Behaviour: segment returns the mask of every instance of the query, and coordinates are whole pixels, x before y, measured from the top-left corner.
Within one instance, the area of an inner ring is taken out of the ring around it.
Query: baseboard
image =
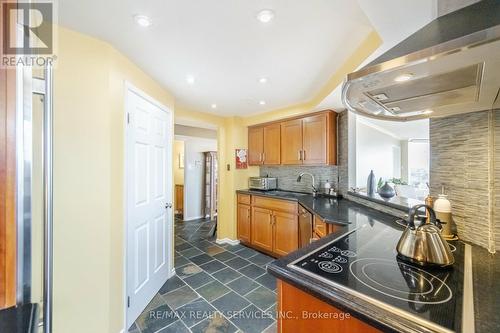
[[[200,215],[201,216],[194,217],[184,218],[183,221],[190,221],[204,218],[204,217]]]
[[[233,245],[237,245],[241,242],[238,240],[233,240],[228,238],[224,238],[222,239],[217,239],[216,242],[218,244],[226,244]]]

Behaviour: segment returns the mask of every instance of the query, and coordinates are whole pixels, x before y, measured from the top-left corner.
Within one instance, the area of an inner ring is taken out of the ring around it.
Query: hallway
[[[241,245],[215,244],[215,238],[207,235],[214,226],[214,221],[198,220],[186,222],[175,220],[175,263],[176,275],[169,279],[129,330],[130,333],[177,332],[246,332],[250,333],[275,332],[276,280],[265,271],[265,266],[274,259]]]

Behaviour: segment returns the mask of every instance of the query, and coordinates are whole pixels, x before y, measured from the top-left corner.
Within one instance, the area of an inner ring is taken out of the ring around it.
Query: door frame
[[[128,114],[127,112],[130,102],[128,93],[133,93],[153,104],[167,114],[167,132],[170,133],[167,145],[167,156],[170,156],[170,172],[166,172],[166,178],[171,180],[172,187],[170,190],[170,199],[173,199],[175,187],[173,184],[173,149],[174,133],[173,114],[172,110],[161,103],[128,81],[124,81],[124,85],[123,126],[124,130],[123,135],[123,164],[124,168],[123,179],[124,190],[123,197],[123,205],[124,223],[123,234],[124,238],[123,243],[123,275],[124,279],[123,290],[124,327],[123,331],[127,332],[128,312],[128,280],[127,276],[128,270],[127,258],[128,248],[128,226],[129,228],[127,207],[129,191],[130,187],[127,180],[128,170],[127,162],[128,160],[127,148],[128,124]],[[167,246],[167,269],[169,273],[167,279],[175,275],[173,259],[173,247],[174,209],[172,208],[168,214],[171,214],[170,222],[167,226],[167,239],[171,241],[170,246]]]

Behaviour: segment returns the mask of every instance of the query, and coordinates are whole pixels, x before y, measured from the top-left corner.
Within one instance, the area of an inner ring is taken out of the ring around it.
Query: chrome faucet
[[[312,179],[312,193],[313,197],[316,197],[318,193],[318,191],[315,186],[315,180],[314,176],[310,173],[306,172],[301,172],[303,173],[300,173],[297,179],[297,182],[301,182],[302,176],[305,175],[309,175]]]

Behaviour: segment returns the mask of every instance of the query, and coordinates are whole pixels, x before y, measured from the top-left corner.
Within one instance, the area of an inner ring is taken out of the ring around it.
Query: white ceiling
[[[358,67],[361,68],[382,54],[437,17],[437,0],[358,0],[359,5],[371,23],[382,39],[382,45]],[[317,110],[328,109],[333,109],[340,110],[345,108],[341,100],[341,85],[340,85],[316,107]]]
[[[178,105],[198,111],[211,112],[223,115],[248,115],[284,107],[307,101],[315,95],[373,28],[357,1],[335,0],[205,0],[201,1],[191,0],[65,0],[59,2],[59,21],[61,25],[91,35],[109,42],[162,84],[174,94]],[[276,13],[275,19],[269,24],[264,24],[256,20],[255,15],[263,8],[273,9]],[[138,27],[132,17],[136,14],[143,14],[152,18],[154,24],[148,28]],[[189,74],[196,79],[192,86],[185,81]],[[262,75],[270,79],[266,85],[257,81]],[[265,106],[258,105],[261,100],[267,101]],[[217,109],[210,109],[213,103],[217,103]]]

